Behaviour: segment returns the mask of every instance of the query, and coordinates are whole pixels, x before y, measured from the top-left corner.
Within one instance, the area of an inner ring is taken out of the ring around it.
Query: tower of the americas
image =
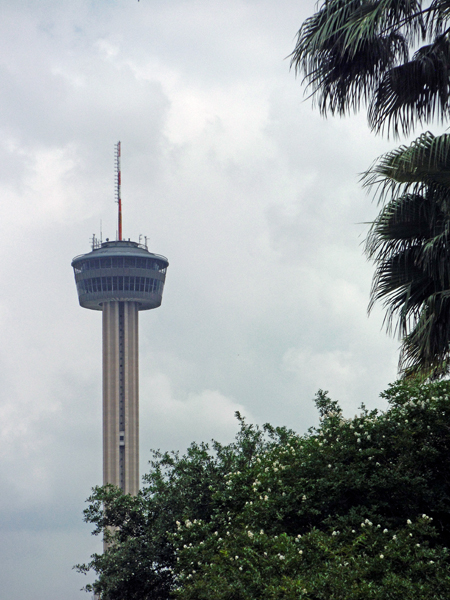
[[[72,262],[80,305],[85,308],[102,312],[103,332],[103,484],[111,483],[119,487],[126,493],[136,495],[139,489],[139,367],[138,312],[160,307],[168,264],[167,258],[148,251],[147,244],[122,239],[122,213],[120,157],[121,150],[120,141],[116,147],[116,155],[118,218],[118,233],[116,241],[99,242],[93,236],[92,251],[74,258]]]

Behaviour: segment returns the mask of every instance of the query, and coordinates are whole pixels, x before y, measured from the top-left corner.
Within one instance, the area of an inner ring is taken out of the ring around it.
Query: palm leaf
[[[295,67],[296,72],[303,72],[306,80],[317,100],[320,110],[324,113],[346,112],[350,108],[359,108],[361,101],[368,102],[381,76],[386,70],[394,65],[396,56],[400,55],[403,60],[407,59],[407,44],[403,36],[393,32],[383,37],[374,34],[381,17],[391,13],[381,10],[386,2],[373,3],[357,1],[335,1],[325,3],[320,11],[305,22],[298,34],[296,47],[291,56],[291,66]]]
[[[394,198],[401,194],[408,192],[419,194],[423,194],[425,189],[434,189],[444,191],[443,200],[449,201],[445,193],[450,190],[450,135],[446,134],[436,137],[431,132],[426,132],[408,146],[402,146],[382,156],[362,177],[365,187],[375,187],[375,193],[379,195],[379,202],[385,201],[386,197]]]
[[[366,253],[376,266],[372,287],[369,312],[376,302],[382,302],[385,310],[384,324],[389,332],[396,332],[402,340],[399,368],[408,376],[422,372],[434,377],[441,376],[449,364],[450,342],[450,135],[436,137],[427,132],[410,145],[399,148],[383,156],[365,175],[366,185],[375,185],[383,201],[390,193],[390,200],[384,205],[377,218],[372,224],[366,243]]]
[[[411,332],[403,341],[399,364],[400,368],[407,377],[419,373],[424,373],[431,378],[437,378],[449,373],[450,335],[450,293],[447,291],[430,297],[427,303],[424,307],[420,318]]]
[[[450,0],[433,0],[429,7],[426,18],[426,27],[431,31],[433,35],[441,35],[446,27],[450,16]]]
[[[393,132],[397,136],[401,130],[405,135],[413,128],[416,122],[423,123],[430,122],[436,117],[442,120],[447,116],[449,107],[450,80],[449,76],[450,54],[450,40],[446,37],[438,37],[433,44],[421,48],[417,51],[412,60],[389,70],[384,74],[379,84],[369,107],[368,116],[370,126],[377,131],[387,130]]]
[[[377,132],[385,130],[397,136],[400,131],[408,133],[416,122],[428,123],[436,116],[443,119],[447,113],[449,100],[450,44],[445,27],[450,14],[450,1],[435,1],[425,10],[419,0],[326,0],[315,15],[306,20],[298,32],[296,45],[290,57],[295,72],[303,75],[303,80],[322,114],[345,114],[351,110],[358,110],[362,104],[368,105],[369,124]],[[431,42],[421,48],[409,60],[409,49],[424,41]]]

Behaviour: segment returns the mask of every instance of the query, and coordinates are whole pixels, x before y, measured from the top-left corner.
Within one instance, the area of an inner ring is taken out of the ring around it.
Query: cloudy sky
[[[351,417],[360,405],[384,408],[378,394],[396,377],[398,342],[383,333],[381,309],[366,317],[372,271],[360,247],[377,208],[358,184],[358,174],[396,143],[375,137],[367,129],[364,115],[324,121],[310,105],[286,58],[292,50],[299,25],[314,9],[314,0],[0,0],[0,160],[1,236],[0,465],[0,587],[3,597],[18,600],[80,600],[88,596],[79,590],[88,580],[71,569],[75,563],[85,561],[101,546],[81,517],[91,487],[101,482],[101,314],[79,308],[70,262],[73,257],[89,251],[92,233],[114,238],[116,230],[114,195],[114,144],[121,139],[125,237],[149,236],[149,249],[170,259],[162,308],[140,315],[141,472],[145,471],[151,448],[184,449],[193,440],[231,441],[238,427],[233,413],[238,409],[253,422],[286,425],[301,432],[318,422],[312,399],[318,388],[327,389]]]

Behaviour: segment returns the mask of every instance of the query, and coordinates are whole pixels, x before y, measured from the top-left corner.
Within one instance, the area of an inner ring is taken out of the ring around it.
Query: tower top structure
[[[137,303],[138,310],[147,310],[159,307],[162,301],[162,296],[166,273],[169,263],[166,257],[149,252],[146,246],[132,241],[106,241],[90,252],[76,257],[72,261],[80,306],[85,308],[102,311],[105,302],[118,301],[132,301]]]
[[[118,204],[118,228],[116,241],[103,241],[92,238],[92,250],[88,253],[75,257],[72,261],[80,306],[102,312],[103,352],[103,483],[119,486],[125,493],[137,494],[139,487],[139,385],[138,368],[139,362],[138,321],[139,311],[156,308],[161,305],[168,261],[166,257],[149,252],[146,237],[145,244],[122,239],[122,226],[121,171],[120,166],[121,146],[120,141],[116,146],[115,158],[116,180],[116,200]]]
[[[98,241],[94,235],[92,241],[92,252],[75,257],[72,261],[80,306],[85,308],[102,311],[106,302],[120,301],[136,302],[137,310],[147,310],[159,307],[162,301],[162,296],[166,273],[169,263],[166,257],[149,252],[146,237],[145,244],[122,239],[122,209],[121,186],[121,141],[115,147],[116,202],[118,203],[118,228],[116,241]]]

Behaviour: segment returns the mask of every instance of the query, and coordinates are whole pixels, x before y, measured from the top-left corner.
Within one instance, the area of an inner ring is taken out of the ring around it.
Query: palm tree
[[[353,110],[359,110],[362,104],[367,105],[369,125],[377,132],[384,131],[396,135],[409,133],[416,123],[426,124],[436,117],[446,119],[449,106],[450,70],[450,43],[449,36],[450,0],[433,0],[424,8],[420,0],[325,0],[318,12],[304,22],[298,33],[296,46],[291,56],[291,64],[297,73],[302,73],[322,114],[345,114]]]
[[[439,377],[448,372],[450,364],[450,135],[435,137],[430,133],[425,133],[409,146],[403,146],[383,156],[364,176],[365,184],[375,187],[379,200],[384,201],[389,198],[371,228],[367,241],[366,252],[376,265],[369,310],[377,300],[382,300],[386,309],[385,320],[388,330],[396,330],[402,340],[400,360],[400,368],[404,375],[420,375],[428,377]]]
[[[324,0],[319,10],[301,25],[290,64],[302,75],[322,115],[346,114],[367,106],[369,124],[373,131],[395,135],[408,134],[417,125],[429,123],[436,118],[446,120],[450,106],[450,0],[432,0],[425,4],[420,0]],[[402,341],[399,367],[403,374],[438,377],[450,370],[450,139],[447,135],[438,137],[426,132],[408,147],[403,146],[383,156],[365,175],[365,185],[374,186],[384,206],[372,225],[365,250],[376,266],[369,309],[380,299],[386,310],[385,322],[389,331],[396,330]]]

